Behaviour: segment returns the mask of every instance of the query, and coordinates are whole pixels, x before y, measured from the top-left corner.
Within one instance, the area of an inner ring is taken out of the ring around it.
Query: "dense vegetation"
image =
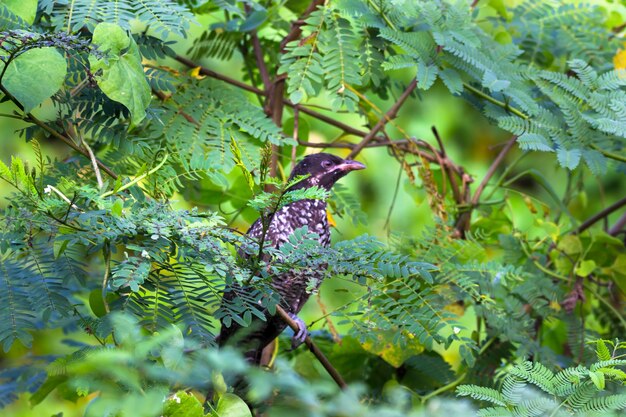
[[[618,415],[626,406],[626,294],[626,164],[626,56],[623,37],[626,7],[611,0],[581,2],[531,1],[345,0],[331,1],[13,0],[0,3],[0,39],[3,147],[0,176],[4,183],[0,235],[0,405],[8,415],[167,416],[248,416],[250,407],[269,415],[520,416]],[[250,367],[236,350],[215,347],[220,320],[245,326],[265,311],[275,312],[278,299],[268,283],[279,271],[318,268],[327,265],[329,277],[302,316],[313,326],[309,347],[289,350],[289,335],[279,341],[269,369]],[[302,198],[327,198],[336,231],[331,248],[320,247],[311,233],[301,228],[278,250],[241,234],[255,218]],[[286,193],[288,171],[303,154],[323,150],[363,161],[369,166],[326,193],[316,189]],[[223,289],[233,283],[255,289],[222,303]],[[234,390],[232,384],[243,379],[247,388]]]

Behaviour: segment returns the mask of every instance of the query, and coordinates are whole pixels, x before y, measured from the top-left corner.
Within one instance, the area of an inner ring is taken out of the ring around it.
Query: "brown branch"
[[[610,206],[604,209],[592,216],[586,220],[572,232],[576,234],[581,233],[590,227],[598,221],[605,218],[622,207],[626,206],[626,197],[625,197]]]
[[[417,81],[415,78],[405,90],[398,100],[394,104],[377,123],[363,139],[359,144],[355,146],[347,157],[349,159],[353,159],[375,136],[389,121],[396,117],[399,110],[409,96],[415,89],[417,86]]]
[[[179,114],[184,117],[187,121],[197,126],[200,126],[200,123],[193,118],[192,116],[185,112],[179,106],[178,110],[178,114]],[[154,89],[152,89],[153,94],[157,96],[161,101],[165,102],[169,97],[169,96],[162,92]]]
[[[31,122],[35,124],[47,132],[52,136],[60,140],[73,149],[84,156],[90,158],[89,154],[87,150],[80,147],[74,143],[71,139],[66,137],[32,115],[29,112],[26,116],[25,120]],[[96,159],[97,166],[111,177],[116,180],[118,177],[110,168],[100,161],[101,160]]]
[[[314,355],[341,389],[347,389],[347,384],[339,373],[332,365],[308,335],[304,342],[309,348]],[[299,328],[298,324],[290,318],[288,314],[284,309],[277,305],[276,305],[277,313],[284,322],[292,329],[297,332]]]
[[[277,74],[273,82],[267,89],[267,98],[265,108],[265,112],[274,122],[277,126],[281,127],[284,107],[284,95],[286,78],[286,74]],[[286,45],[290,42],[299,38],[302,32],[301,28],[304,23],[305,18],[325,2],[322,0],[313,0],[297,21],[294,21],[289,32],[283,39],[280,44],[280,54],[284,54],[286,50]],[[278,146],[272,144],[272,152],[270,166],[270,175],[274,177],[277,173],[279,155]]]
[[[284,100],[285,104],[299,111],[317,119],[342,130],[346,133],[361,137],[365,137],[367,134],[367,132],[354,128],[348,125],[338,121],[330,117],[310,109],[301,105],[296,105],[288,100]]]
[[[320,5],[324,4],[325,0],[313,0],[310,4],[300,17],[299,19],[293,22],[290,31],[283,39],[280,44],[281,53],[284,53],[286,45],[290,42],[295,40],[299,38],[302,32],[301,28],[305,23],[305,18],[318,8]]]
[[[238,87],[244,90],[260,95],[265,95],[263,91],[255,87],[234,79],[218,73],[207,68],[202,66],[198,65],[192,61],[187,58],[177,55],[174,59],[190,68],[194,68],[199,67],[200,69],[199,73],[208,76],[212,78],[218,79],[227,83]]]
[[[448,179],[449,180],[455,201],[459,205],[465,203],[464,198],[465,196],[461,193],[459,185],[457,181],[456,177],[448,165],[447,164],[443,166],[444,170],[443,171],[447,173]],[[432,125],[431,130],[437,141],[440,149],[442,158],[448,159],[443,142],[436,127]]]
[[[493,162],[489,168],[485,176],[479,185],[471,200],[471,204],[474,205],[478,204],[479,199],[482,193],[486,187],[490,179],[492,178],[500,164],[501,164],[505,157],[514,145],[517,140],[517,136],[512,136],[510,140],[506,143],[504,147]]]
[[[462,213],[457,220],[455,227],[461,236],[464,236],[469,227],[472,212],[473,208],[477,205],[482,194],[488,183],[493,176],[505,157],[517,141],[517,136],[512,136],[510,140],[505,145],[489,168],[485,176],[479,185],[472,198],[468,210]],[[470,194],[466,194],[467,197]]]
[[[38,126],[47,132],[52,136],[60,140],[73,149],[84,156],[90,159],[89,152],[75,144],[73,140],[63,135],[40,120],[30,113],[26,113],[22,120],[30,122]],[[0,85],[0,89],[19,109],[23,110],[24,109],[22,105],[4,86]],[[96,159],[97,166],[114,179],[117,179],[117,175],[108,167],[99,160]]]
[[[608,233],[613,236],[617,235],[623,230],[626,225],[626,214],[625,212],[611,228],[610,228]]]
[[[216,79],[220,80],[234,86],[263,97],[267,96],[266,92],[256,87],[247,84],[224,75],[211,70],[205,67],[201,66],[186,58],[181,56],[176,56],[175,59],[179,62],[191,68],[200,67],[200,74]],[[319,120],[340,129],[346,133],[361,137],[365,137],[367,132],[353,127],[299,104],[295,104],[287,99],[283,98],[283,103],[288,106]]]
[[[271,83],[267,67],[264,60],[262,48],[256,30],[254,30],[251,36],[253,49],[263,84],[266,91],[271,87]]]

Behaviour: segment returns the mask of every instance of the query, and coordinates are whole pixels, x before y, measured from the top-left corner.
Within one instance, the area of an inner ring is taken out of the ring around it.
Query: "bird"
[[[266,229],[264,234],[263,218],[256,219],[245,235],[259,243],[261,238],[265,247],[272,246],[279,249],[297,229],[307,225],[308,231],[315,233],[321,246],[326,247],[330,246],[330,230],[327,214],[327,204],[325,200],[304,199],[287,204],[265,218]],[[288,325],[279,317],[265,312],[266,321],[254,317],[251,326],[243,327],[233,321],[225,325],[223,318],[220,333],[217,339],[219,346],[234,344],[243,351],[244,356],[248,362],[260,364],[263,349],[282,333]],[[319,286],[325,274],[325,267],[311,271],[291,271],[272,276],[270,285],[279,297],[279,304],[298,325],[299,329],[292,338],[292,349],[302,343],[308,334],[305,323],[296,316],[310,296],[307,287],[312,280]],[[317,153],[305,156],[292,170],[289,180],[304,176],[304,179],[291,186],[286,192],[312,187],[319,187],[329,191],[337,181],[352,171],[366,169],[365,165],[357,161],[345,159],[326,153]],[[243,291],[252,291],[238,286],[224,289],[223,301],[231,300]]]

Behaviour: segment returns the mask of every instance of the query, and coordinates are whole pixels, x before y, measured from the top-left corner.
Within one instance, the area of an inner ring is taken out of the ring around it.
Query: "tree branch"
[[[480,197],[488,183],[495,173],[497,169],[503,161],[505,157],[514,145],[517,139],[517,136],[512,136],[510,140],[505,145],[489,168],[485,176],[479,185],[472,198],[468,210],[461,214],[457,220],[455,227],[462,237],[464,236],[466,231],[469,229],[469,225],[473,208],[478,204]]]
[[[626,225],[626,213],[624,213],[620,218],[610,229],[608,233],[613,236],[615,236],[621,232]]]
[[[512,136],[510,140],[506,143],[504,147],[493,162],[489,168],[485,176],[479,185],[471,200],[472,205],[478,204],[481,195],[488,183],[495,173],[497,169],[513,146],[517,140],[517,136]]]
[[[592,216],[586,220],[572,232],[578,235],[590,227],[598,221],[605,218],[622,207],[626,206],[626,196],[610,206],[604,209]]]
[[[90,156],[87,150],[84,149],[75,144],[71,139],[66,137],[35,117],[35,116],[30,113],[29,112],[26,116],[25,120],[33,123],[40,127],[47,132],[52,136],[60,140],[73,149],[84,156],[90,159]],[[117,179],[118,177],[110,168],[100,161],[101,160],[96,159],[97,166],[105,172],[114,179]]]
[[[91,159],[88,151],[80,147],[73,142],[73,140],[61,134],[37,118],[31,113],[25,113],[23,120],[30,122],[38,126],[47,132],[52,136],[60,140],[73,149],[87,158]],[[4,86],[0,85],[0,89],[5,95],[8,98],[19,108],[23,111],[23,107],[21,104],[13,95],[8,92]],[[117,175],[108,167],[100,161],[96,159],[96,164],[110,176],[115,179],[117,179]],[[8,63],[5,68],[8,66]]]
[[[347,157],[349,159],[353,159],[375,136],[389,121],[396,117],[399,110],[409,96],[415,89],[417,86],[417,80],[413,78],[413,80],[393,106],[389,109],[358,145],[355,146]]]
[[[308,335],[304,342],[333,379],[341,389],[347,389],[347,384],[339,373],[332,365]],[[298,324],[290,318],[287,312],[281,307],[276,305],[277,313],[280,317],[289,327],[295,331],[299,330]]]
[[[263,97],[267,96],[266,92],[256,87],[247,84],[211,70],[205,67],[198,65],[187,58],[180,56],[174,58],[179,62],[190,68],[200,67],[200,74],[216,79]],[[366,131],[360,130],[320,113],[300,104],[295,104],[287,99],[283,98],[283,103],[288,106],[319,120],[340,129],[346,133],[361,137],[365,137],[368,133]]]
[[[270,83],[271,83],[268,71],[264,61],[263,53],[258,36],[256,30],[252,32],[252,41],[253,49],[263,84],[266,91],[270,88]]]

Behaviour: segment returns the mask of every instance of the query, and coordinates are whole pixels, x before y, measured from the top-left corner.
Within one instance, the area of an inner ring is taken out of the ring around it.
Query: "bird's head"
[[[346,175],[351,171],[365,169],[365,165],[359,162],[351,160],[345,160],[337,156],[325,153],[309,154],[297,164],[290,175],[290,180],[297,176],[301,176],[308,175],[308,177],[294,186],[293,189],[317,186],[330,190],[333,185],[341,178]]]

